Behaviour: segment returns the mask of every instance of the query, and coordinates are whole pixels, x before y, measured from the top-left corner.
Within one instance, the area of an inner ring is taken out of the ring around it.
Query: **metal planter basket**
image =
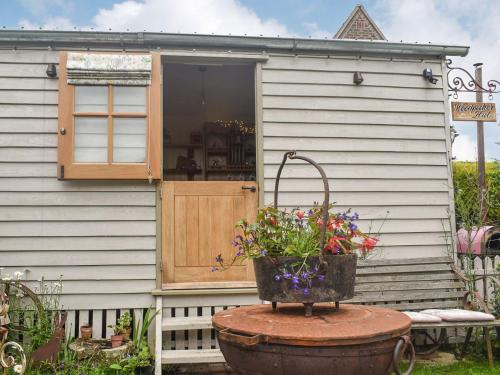
[[[274,310],[277,306],[277,302],[288,303],[304,303],[306,316],[311,316],[313,304],[320,302],[335,302],[338,309],[339,301],[353,299],[357,259],[357,254],[333,255],[326,255],[321,252],[318,257],[311,257],[306,261],[311,264],[318,263],[325,280],[312,283],[310,292],[306,295],[300,291],[293,289],[287,280],[276,281],[274,277],[278,270],[303,259],[296,257],[261,257],[253,261],[258,292],[260,299],[272,302]],[[320,248],[324,249],[326,236],[326,228],[329,215],[328,211],[329,205],[329,184],[324,170],[315,162],[311,159],[303,156],[298,156],[293,150],[285,153],[277,174],[274,193],[274,207],[278,209],[278,195],[279,183],[282,171],[287,159],[293,160],[298,159],[308,162],[318,170],[322,178],[324,186],[324,200],[322,206],[322,224],[320,232]]]

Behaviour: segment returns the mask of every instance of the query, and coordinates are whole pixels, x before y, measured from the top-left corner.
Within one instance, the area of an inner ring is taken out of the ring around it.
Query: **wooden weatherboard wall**
[[[441,60],[397,60],[351,57],[313,57],[272,54],[267,63],[262,63],[262,117],[264,161],[264,204],[272,203],[275,176],[284,151],[292,149],[319,162],[330,179],[331,201],[337,202],[337,208],[341,210],[351,208],[361,215],[361,228],[377,232],[381,225],[381,249],[377,254],[383,257],[393,258],[437,256],[446,255],[449,249],[451,193],[449,165],[450,150],[447,139],[447,97],[444,97]],[[285,167],[280,185],[280,205],[291,207],[298,205],[305,207],[322,199],[322,184],[317,171],[311,166],[294,161]],[[424,68],[431,68],[439,81],[434,86],[422,78],[421,73]],[[359,70],[365,79],[360,86],[353,85],[353,74]]]
[[[46,77],[47,63],[58,63],[58,52],[38,50],[11,50],[0,50],[0,264],[2,275],[16,271],[24,272],[27,279],[33,281],[41,279],[56,280],[61,276],[63,281],[63,306],[73,309],[102,309],[148,307],[153,301],[150,292],[155,286],[155,251],[156,245],[155,200],[155,186],[146,182],[110,181],[58,181],[56,177],[58,80]]]

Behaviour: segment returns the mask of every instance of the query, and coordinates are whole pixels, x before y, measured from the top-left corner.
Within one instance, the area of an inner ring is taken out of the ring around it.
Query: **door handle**
[[[256,192],[256,190],[257,190],[255,186],[242,186],[242,190],[250,190],[252,192]]]

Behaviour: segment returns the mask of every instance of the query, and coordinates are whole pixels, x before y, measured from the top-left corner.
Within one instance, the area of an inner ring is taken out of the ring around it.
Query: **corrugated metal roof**
[[[356,40],[287,38],[271,37],[209,35],[193,34],[183,34],[140,32],[67,31],[23,30],[0,30],[0,48],[26,47],[81,48],[137,48],[142,49],[183,48],[211,50],[218,49],[230,50],[273,51],[282,51],[296,53],[356,54],[388,56],[410,56],[427,57],[466,56],[469,50],[468,46],[377,41]]]

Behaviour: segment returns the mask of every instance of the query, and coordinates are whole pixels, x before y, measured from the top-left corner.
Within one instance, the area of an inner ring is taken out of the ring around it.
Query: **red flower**
[[[320,218],[318,218],[316,222],[316,225],[319,226],[319,227],[323,225],[323,220]]]
[[[364,251],[369,251],[373,250],[379,240],[376,238],[368,237],[364,239],[361,245],[361,249]]]
[[[275,217],[270,217],[269,220],[269,222],[271,226],[275,226],[277,225],[277,221]]]
[[[297,217],[301,220],[303,219],[305,215],[303,211],[298,211],[296,214]]]
[[[326,246],[325,245],[325,250],[330,251],[337,250],[340,248],[337,244],[337,240],[338,241],[346,240],[346,238],[341,236],[334,236],[330,237]]]

